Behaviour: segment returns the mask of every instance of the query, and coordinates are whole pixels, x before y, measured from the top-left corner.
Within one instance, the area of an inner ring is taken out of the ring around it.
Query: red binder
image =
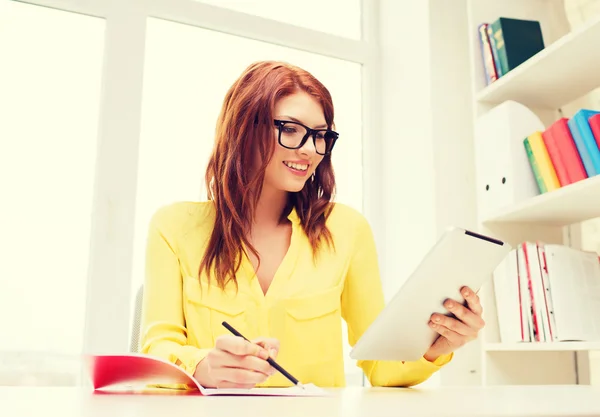
[[[600,148],[600,114],[597,114],[588,119],[588,121],[590,126],[596,142]]]
[[[91,380],[94,390],[104,390],[115,387],[125,390],[139,390],[143,391],[150,385],[174,386],[181,385],[181,388],[189,388],[189,392],[200,394],[200,387],[194,378],[179,367],[171,363],[148,355],[134,354],[126,354],[124,355],[100,355],[88,356],[87,361]]]
[[[120,393],[155,394],[187,394],[209,396],[215,395],[266,396],[327,396],[331,394],[313,384],[284,387],[263,388],[257,387],[249,389],[233,388],[206,388],[200,385],[194,377],[175,364],[153,356],[135,353],[130,353],[119,355],[90,355],[85,358],[87,367],[94,391],[101,394]]]
[[[580,156],[568,126],[568,118],[561,118],[552,124],[542,135],[544,143],[546,146],[549,156],[557,174],[561,187],[581,180],[587,178],[587,174]]]

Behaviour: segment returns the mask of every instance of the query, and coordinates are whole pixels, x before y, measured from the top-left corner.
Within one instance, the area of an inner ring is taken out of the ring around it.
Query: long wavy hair
[[[334,126],[334,108],[330,94],[326,87],[307,71],[284,62],[264,61],[251,64],[227,91],[217,123],[215,142],[205,176],[209,200],[214,201],[216,213],[214,226],[200,265],[200,273],[205,272],[210,281],[211,269],[220,288],[224,288],[230,280],[237,284],[235,275],[240,266],[245,246],[260,260],[259,254],[249,241],[248,237],[255,211],[261,193],[266,168],[277,145],[274,132],[273,115],[275,104],[279,99],[296,92],[303,91],[316,98],[322,106],[326,123],[330,129]],[[282,221],[295,209],[315,255],[323,241],[333,246],[331,234],[326,225],[335,188],[335,180],[330,155],[326,155],[318,166],[313,177],[308,180],[300,192],[289,193],[287,206],[282,215]]]

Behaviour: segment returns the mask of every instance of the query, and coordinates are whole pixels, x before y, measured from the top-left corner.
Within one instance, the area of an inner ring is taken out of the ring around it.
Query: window
[[[286,3],[276,0],[196,0],[206,3],[235,10],[241,12],[275,20],[310,29],[353,39],[361,39],[361,0],[305,0],[297,3],[291,2]]]
[[[339,190],[337,200],[362,210],[361,65],[252,40],[157,19],[149,19],[147,29],[140,152],[135,227],[133,289],[134,294],[143,282],[145,242],[149,219],[158,207],[179,200],[205,200],[204,171],[213,144],[215,124],[226,91],[243,70],[252,62],[264,59],[278,59],[296,64],[310,71],[327,86],[333,96],[336,113],[336,128],[341,135],[334,151],[333,161]],[[349,363],[349,368],[354,372],[359,369]]]
[[[41,383],[46,373],[55,375],[44,383],[66,383],[71,379],[62,380],[61,372],[76,372],[63,362],[63,355],[79,355],[82,349],[91,218],[104,36],[104,20],[77,14],[2,0],[0,4],[0,54],[3,63],[0,67],[0,177],[2,181],[2,215],[0,219],[3,255],[0,264],[0,316],[2,320],[2,336],[0,340],[0,384]]]

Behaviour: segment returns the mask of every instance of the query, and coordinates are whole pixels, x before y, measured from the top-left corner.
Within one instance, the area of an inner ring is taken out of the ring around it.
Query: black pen
[[[271,366],[277,370],[282,374],[295,385],[302,387],[302,384],[294,377],[288,372],[279,365],[273,358],[269,357],[267,361]],[[250,341],[230,325],[223,320],[222,325],[226,328],[233,334],[244,339],[249,342]]]

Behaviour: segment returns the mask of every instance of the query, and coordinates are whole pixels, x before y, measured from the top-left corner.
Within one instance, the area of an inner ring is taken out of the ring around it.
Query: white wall
[[[472,228],[476,226],[475,208],[474,163],[472,151],[470,83],[466,1],[462,0],[380,0],[380,27],[382,62],[382,133],[385,145],[383,162],[385,174],[384,179],[387,199],[385,203],[386,239],[384,272],[386,295],[388,299],[402,284],[442,231],[450,225]],[[478,369],[479,361],[469,361],[469,350],[479,348],[474,344],[463,349],[448,366],[429,383],[456,384],[471,383],[479,377],[470,371]]]
[[[390,297],[416,265],[416,261],[425,251],[435,237],[435,184],[431,118],[430,74],[431,68],[429,50],[429,2],[417,0],[399,2],[394,0],[381,0],[380,5],[380,31],[382,75],[382,134],[385,151],[383,157],[384,174],[383,181],[387,199],[385,203],[386,237],[385,257],[387,264],[383,266],[386,295]]]

